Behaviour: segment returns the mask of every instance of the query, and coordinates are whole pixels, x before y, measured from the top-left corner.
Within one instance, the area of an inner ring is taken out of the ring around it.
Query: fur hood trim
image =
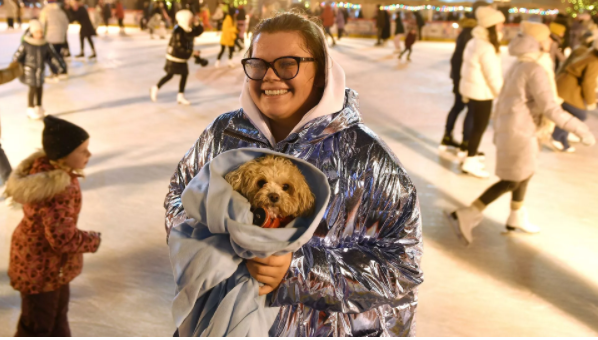
[[[45,39],[36,39],[30,36],[25,36],[23,39],[23,40],[32,45],[37,46],[42,46],[46,44],[47,43]]]
[[[33,154],[19,164],[19,165],[12,173],[7,181],[5,195],[13,198],[17,203],[26,204],[38,202],[49,199],[64,191],[71,183],[72,177],[64,170],[58,169],[31,174],[29,173],[35,161],[39,158],[46,156],[42,150]]]

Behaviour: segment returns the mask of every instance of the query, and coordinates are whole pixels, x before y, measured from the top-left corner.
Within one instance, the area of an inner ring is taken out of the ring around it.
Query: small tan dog
[[[282,227],[295,218],[309,216],[314,212],[315,198],[300,170],[288,158],[277,156],[267,155],[241,165],[238,169],[230,172],[225,176],[226,181],[232,186],[234,190],[240,193],[249,200],[254,214],[254,224],[267,228],[273,228]]]

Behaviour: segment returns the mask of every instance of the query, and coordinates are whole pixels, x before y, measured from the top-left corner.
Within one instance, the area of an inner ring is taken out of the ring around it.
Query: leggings
[[[332,40],[333,44],[335,44],[335,40],[330,30],[332,28],[330,27],[326,27],[324,28],[325,32],[325,35],[331,36],[330,37]]]
[[[343,36],[344,30],[343,28],[337,28],[337,39],[340,40],[341,40],[342,36]]]
[[[221,45],[221,49],[218,55],[218,58],[216,59],[220,60],[225,51],[225,49],[227,46],[223,45]],[[232,59],[234,50],[234,46],[229,46],[228,45],[229,51],[229,59]]]
[[[455,102],[448,115],[446,124],[445,129],[445,136],[452,135],[456,121],[460,113],[465,109],[466,105],[467,104],[463,103],[461,94],[457,92],[455,95]],[[463,123],[463,141],[469,141],[472,128],[473,130],[473,117],[468,111],[466,115],[465,119]],[[456,87],[458,90],[458,85]]]
[[[473,126],[468,146],[468,157],[472,157],[477,155],[479,146],[483,135],[488,125],[492,109],[493,100],[487,100],[479,101],[470,99],[468,105],[468,114],[471,114],[473,118]]]
[[[187,79],[188,75],[186,74],[182,74],[180,79],[179,86],[179,93],[184,93]],[[161,79],[157,85],[158,88],[160,88],[167,82],[173,78],[174,74],[170,73],[167,74]]]
[[[531,178],[531,175],[529,178],[520,182],[507,181],[503,180],[496,183],[486,190],[479,198],[482,203],[487,206],[495,200],[504,194],[508,192],[512,192],[512,201],[519,202],[525,201],[524,200],[528,184]]]
[[[408,46],[410,47],[406,47],[400,54],[399,59],[402,58],[403,55],[407,52],[408,52],[407,57],[408,60],[410,60],[410,56],[412,52],[412,46]]]
[[[95,50],[93,42],[91,36],[84,36],[80,35],[80,42],[81,50],[81,54],[84,54],[84,40],[87,39],[93,53],[94,54],[95,54]]]
[[[29,87],[28,102],[28,107],[41,106],[43,93],[43,87],[41,86],[39,87],[31,86]]]

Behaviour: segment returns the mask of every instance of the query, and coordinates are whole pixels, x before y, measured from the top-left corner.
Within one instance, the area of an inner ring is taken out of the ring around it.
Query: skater
[[[81,206],[81,192],[78,180],[91,155],[88,150],[89,136],[83,129],[73,124],[49,115],[44,120],[44,128],[42,138],[43,151],[38,151],[26,159],[15,169],[6,186],[6,195],[23,206],[24,217],[12,234],[8,274],[11,286],[21,294],[21,313],[15,336],[38,337],[48,337],[52,336],[67,337],[71,336],[67,315],[69,302],[69,283],[82,272],[83,253],[95,253],[99,248],[101,237],[100,233],[78,230],[77,223]]]
[[[345,16],[342,8],[338,8],[337,10],[336,17],[337,35],[337,39],[340,41],[344,33],[344,30],[346,22]]]
[[[84,47],[84,41],[86,38],[88,42],[92,51],[92,55],[88,58],[93,59],[97,57],[95,48],[92,39],[93,36],[96,36],[96,31],[92,24],[86,7],[79,0],[75,0],[72,2],[71,15],[71,21],[77,21],[81,25],[80,32],[80,54],[75,57],[78,58],[85,58]]]
[[[47,43],[43,37],[43,30],[40,22],[36,20],[30,20],[29,25],[29,33],[25,35],[19,48],[13,56],[13,62],[17,62],[23,65],[23,73],[20,77],[20,81],[29,87],[27,116],[31,119],[37,120],[44,117],[44,110],[42,106],[43,87],[45,76],[45,63],[49,65],[53,74],[57,75],[62,73],[66,68],[64,62],[51,46]]]
[[[48,43],[52,45],[52,46],[61,59],[66,53],[67,48],[66,45],[66,38],[69,24],[69,20],[65,12],[60,7],[56,0],[49,0],[47,5],[41,11],[39,20],[41,24],[45,29],[45,38]],[[65,66],[59,78],[63,79],[67,79],[67,70]],[[61,63],[66,66],[65,62]]]
[[[181,203],[181,196],[187,185],[207,162],[225,151],[246,147],[269,148],[303,159],[324,171],[333,189],[326,213],[315,236],[294,254],[246,260],[248,272],[264,285],[258,290],[260,295],[269,294],[267,303],[281,308],[271,330],[270,336],[357,336],[361,335],[414,336],[418,285],[424,280],[420,262],[423,250],[420,211],[415,188],[396,156],[389,152],[380,139],[362,124],[357,95],[352,89],[346,89],[344,71],[329,53],[324,33],[316,24],[296,13],[282,13],[272,18],[264,19],[257,27],[244,63],[246,78],[242,84],[241,109],[220,115],[202,134],[190,151],[184,156],[170,182],[169,192],[165,201],[167,231],[185,220],[186,216]],[[367,234],[368,242],[359,241]],[[346,322],[341,320],[359,320],[359,322]],[[362,222],[352,223],[354,217]],[[345,183],[340,191],[339,183]]]
[[[591,145],[595,143],[594,137],[585,124],[562,110],[559,104],[554,77],[553,66],[549,55],[551,42],[549,28],[544,24],[525,21],[521,23],[523,34],[513,39],[509,45],[509,53],[518,59],[507,73],[504,86],[497,100],[497,105],[494,117],[495,142],[497,155],[496,164],[496,175],[501,179],[485,191],[471,206],[454,211],[448,215],[450,223],[461,239],[468,244],[472,242],[472,231],[483,219],[483,209],[505,193],[512,192],[511,211],[506,224],[507,230],[519,230],[530,233],[538,233],[540,228],[529,223],[524,204],[525,196],[528,184],[537,169],[537,160],[540,150],[538,138],[550,124],[545,120],[548,119],[558,126],[579,136],[584,144]]]
[[[160,39],[165,39],[165,31],[166,23],[169,18],[164,7],[164,2],[157,2],[153,8],[151,13],[152,13],[150,21],[148,22],[148,26],[150,35],[150,39],[154,39],[154,34],[157,30]]]
[[[402,45],[405,33],[405,30],[401,16],[402,12],[398,10],[395,14],[395,35],[394,39],[395,49],[395,53],[401,53],[403,49]]]
[[[105,28],[105,35],[108,35],[109,31],[109,23],[110,19],[112,16],[112,12],[111,7],[108,1],[106,0],[99,0],[98,3],[98,7],[102,8],[101,9],[101,13],[103,21]]]
[[[477,25],[472,31],[472,39],[466,44],[461,71],[461,78],[459,86],[459,91],[463,98],[463,102],[467,103],[469,114],[472,115],[473,125],[468,145],[468,152],[467,156],[461,165],[461,171],[478,178],[488,178],[489,174],[478,154],[478,148],[489,121],[491,113],[493,100],[500,92],[503,82],[500,55],[500,41],[502,36],[501,32],[505,18],[503,13],[488,6],[478,7],[475,13]]]
[[[15,20],[18,16],[19,6],[17,2],[17,0],[5,0],[4,5],[6,13],[8,29],[14,29],[14,24]]]
[[[587,120],[587,112],[596,109],[596,95],[598,72],[598,52],[596,49],[598,43],[595,39],[593,48],[587,53],[571,62],[558,76],[556,80],[559,97],[563,99],[562,108],[582,121]],[[571,146],[568,139],[569,135],[568,131],[557,126],[552,135],[552,142],[553,148],[559,151],[570,152],[575,152],[575,148]]]
[[[223,21],[225,17],[225,13],[224,9],[223,9],[226,5],[223,4],[219,1],[217,6],[212,17],[212,21],[213,19],[216,23],[217,34],[218,34],[222,31]],[[228,13],[227,9],[226,13]]]
[[[251,13],[249,20],[247,31],[247,39],[250,39],[250,35],[252,36],[255,29],[261,19],[260,15],[260,11],[256,9],[254,9]]]
[[[559,68],[560,64],[562,64],[566,59],[562,49],[561,48],[563,40],[566,30],[566,26],[553,22],[549,26],[551,33],[552,44],[551,46],[550,55],[552,59],[555,69],[555,73]]]
[[[459,115],[466,107],[459,92],[459,87],[461,76],[461,69],[463,62],[463,56],[466,44],[472,39],[472,29],[478,25],[472,13],[466,13],[465,17],[458,22],[461,29],[456,41],[455,50],[451,58],[451,65],[450,76],[453,82],[453,92],[455,96],[455,101],[447,117],[445,132],[439,147],[439,151],[445,151],[449,148],[459,149],[457,154],[459,158],[463,158],[467,156],[468,143],[472,129],[473,119],[471,114],[467,113],[463,123],[462,140],[460,144],[454,140],[452,133],[457,119]],[[472,6],[473,14],[480,7],[489,5],[483,1],[476,1]]]
[[[232,57],[233,57],[235,41],[238,33],[237,27],[234,23],[232,16],[228,12],[224,19],[222,26],[222,33],[220,43],[221,49],[217,57],[217,60],[214,67],[218,68],[220,64],[220,60],[225,51],[227,47],[229,51],[229,55],[228,63],[229,67],[233,68]]]
[[[238,32],[237,38],[236,45],[239,46],[239,51],[242,51],[244,48],[244,42],[246,27],[246,12],[243,5],[239,5],[236,15],[236,20]]]
[[[153,102],[157,101],[158,90],[167,82],[172,79],[174,75],[180,75],[179,91],[177,97],[177,104],[190,105],[190,103],[184,96],[186,81],[189,73],[188,60],[193,54],[193,43],[195,38],[203,33],[203,28],[200,24],[194,25],[194,16],[190,10],[182,10],[176,13],[176,17],[177,25],[175,25],[169,44],[166,57],[166,63],[164,69],[167,74],[158,83],[150,89],[150,97]],[[199,56],[198,52],[194,53]]]
[[[375,46],[382,46],[386,44],[386,40],[390,38],[390,20],[388,12],[381,7],[381,5],[377,5],[378,9],[376,18],[377,34],[377,41]]]
[[[116,0],[114,7],[114,16],[117,18],[119,27],[119,35],[123,36],[126,35],[124,24],[124,8],[121,0]]]
[[[331,33],[331,29],[335,22],[336,17],[333,9],[331,6],[330,2],[328,0],[325,5],[322,12],[320,17],[322,21],[322,26],[323,24],[325,34],[331,38],[332,40],[332,46],[336,46],[336,41]]]
[[[398,58],[400,60],[405,53],[408,52],[407,57],[407,61],[411,61],[410,57],[412,52],[412,47],[417,39],[417,31],[415,27],[411,27],[407,36],[405,40],[405,48],[400,54]]]

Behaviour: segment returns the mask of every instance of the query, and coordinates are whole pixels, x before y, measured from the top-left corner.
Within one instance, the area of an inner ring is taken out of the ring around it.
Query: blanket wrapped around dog
[[[277,316],[280,307],[269,307],[266,296],[258,296],[259,284],[249,273],[243,261],[256,257],[264,258],[273,255],[281,255],[296,251],[311,239],[325,212],[330,195],[330,191],[326,176],[318,169],[305,161],[265,149],[244,148],[224,152],[205,165],[186,188],[182,196],[182,201],[188,220],[172,229],[169,239],[170,259],[177,288],[172,313],[180,336],[266,336]],[[315,212],[311,218],[296,218],[284,228],[267,229],[252,225],[253,217],[248,200],[232,188],[224,178],[227,173],[247,162],[269,154],[282,156],[290,159],[301,171],[315,197]]]

